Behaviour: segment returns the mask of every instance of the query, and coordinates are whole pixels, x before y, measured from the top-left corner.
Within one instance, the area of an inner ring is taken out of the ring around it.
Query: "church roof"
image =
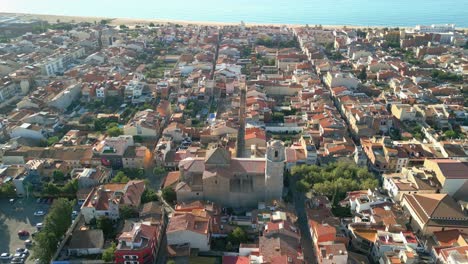
[[[205,162],[207,164],[211,164],[215,165],[220,164],[220,165],[225,164],[229,164],[231,159],[230,154],[227,149],[221,148],[215,148],[210,150],[209,150],[206,155]]]

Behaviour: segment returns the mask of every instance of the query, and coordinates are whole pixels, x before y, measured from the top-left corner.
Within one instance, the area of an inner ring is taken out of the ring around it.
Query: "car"
[[[21,259],[23,260],[27,258],[27,255],[23,253],[16,253],[13,255],[13,259]]]
[[[13,258],[10,263],[15,264],[20,264],[24,263],[24,259],[18,258]]]
[[[39,230],[43,227],[43,223],[38,223],[35,225],[38,230]]]
[[[18,236],[22,237],[29,236],[29,232],[26,230],[21,230],[19,231],[18,232]]]
[[[25,248],[17,248],[16,250],[16,254],[17,253],[28,255],[29,254],[29,250]]]
[[[29,239],[27,240],[25,240],[24,243],[25,246],[28,247],[33,245],[33,241]]]
[[[34,211],[34,216],[41,216],[45,215],[45,212],[43,211],[36,211],[35,213]]]
[[[8,260],[12,258],[12,255],[9,253],[3,253],[0,255],[0,259],[4,260]]]
[[[36,202],[39,203],[41,203],[41,198],[37,198]]]
[[[9,201],[10,203],[14,203],[15,201],[15,199],[10,199]]]

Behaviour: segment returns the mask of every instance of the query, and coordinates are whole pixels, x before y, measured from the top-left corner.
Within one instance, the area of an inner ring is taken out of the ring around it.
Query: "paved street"
[[[27,230],[30,234],[36,230],[35,224],[43,221],[43,217],[34,216],[34,212],[38,210],[48,211],[49,205],[43,204],[37,204],[35,199],[30,198],[30,199],[23,198],[21,199],[17,199],[12,205],[8,199],[0,199],[0,251],[1,253],[5,252],[14,253],[15,249],[20,247],[24,247],[24,240],[32,238],[30,237],[21,239],[17,236],[17,232],[21,230]],[[28,258],[27,263],[33,263],[32,258]]]
[[[316,260],[315,254],[313,250],[313,246],[308,224],[306,211],[305,206],[305,195],[302,193],[296,191],[296,178],[294,177],[289,178],[292,179],[290,184],[293,194],[296,213],[298,217],[298,222],[299,228],[301,232],[301,244],[304,256],[305,263],[313,264],[317,263]]]

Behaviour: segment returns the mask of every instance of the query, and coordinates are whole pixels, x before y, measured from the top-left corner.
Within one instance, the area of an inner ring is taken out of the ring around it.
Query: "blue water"
[[[460,27],[468,27],[468,0],[320,0],[195,0],[134,0],[130,1],[118,0],[0,0],[0,12],[18,12],[62,15],[89,16],[166,19],[200,21],[239,22],[303,24],[344,25],[359,25],[363,26],[374,25],[403,26],[413,26],[417,24],[430,24],[453,23]]]

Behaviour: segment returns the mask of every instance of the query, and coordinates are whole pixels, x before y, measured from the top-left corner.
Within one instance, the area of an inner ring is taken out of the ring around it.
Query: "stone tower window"
[[[277,158],[278,158],[279,153],[278,150],[275,150],[275,152],[274,157]]]

